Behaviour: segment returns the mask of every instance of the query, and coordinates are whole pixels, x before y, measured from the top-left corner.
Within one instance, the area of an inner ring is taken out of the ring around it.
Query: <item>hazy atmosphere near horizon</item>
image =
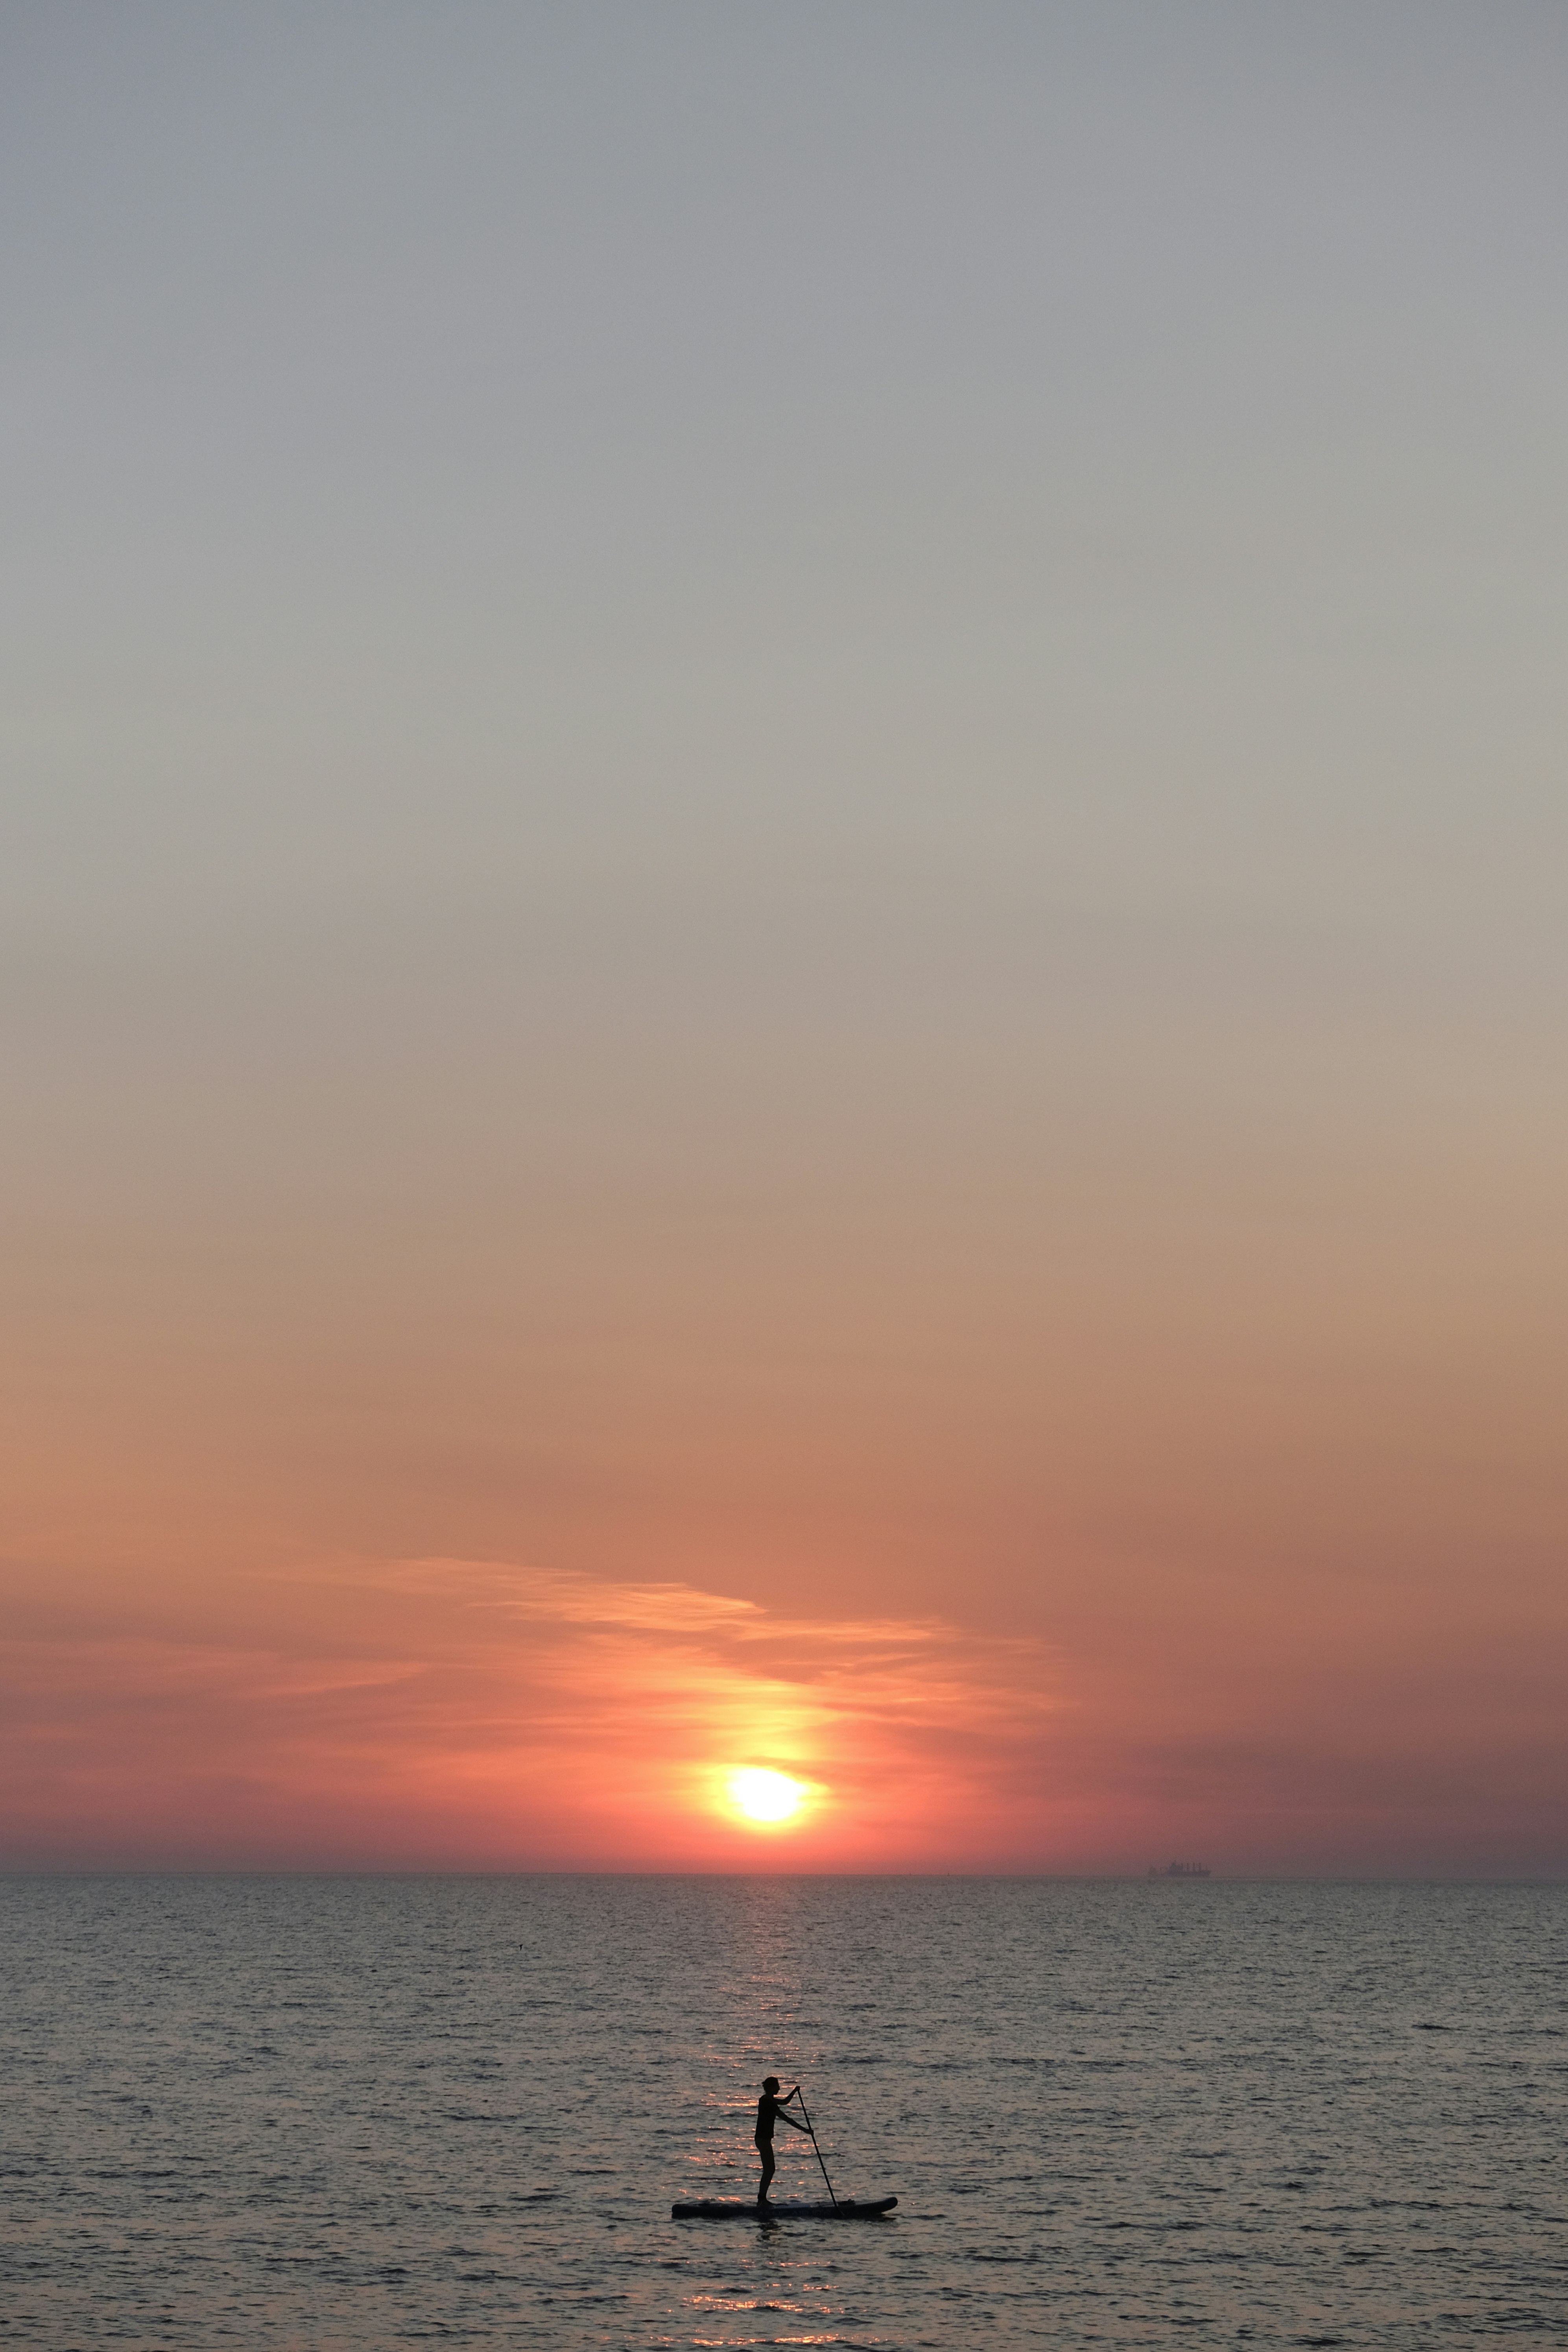
[[[7,467],[0,966],[4,1042],[0,1867],[1123,1873],[1188,1857],[1226,1874],[1568,1874],[1568,1096],[1565,1071],[1568,16],[1557,0],[728,5],[13,5],[0,14],[0,243]]]

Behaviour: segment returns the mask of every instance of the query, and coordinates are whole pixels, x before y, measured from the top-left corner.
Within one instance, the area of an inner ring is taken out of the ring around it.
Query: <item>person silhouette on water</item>
[[[786,2102],[797,2096],[798,2084],[781,2102],[779,2078],[769,2074],[763,2083],[763,2095],[758,2103],[754,2138],[761,2160],[762,2173],[756,2198],[757,2206],[769,2204],[768,2189],[774,2172],[775,2163],[772,2144],[775,2122],[781,2120],[805,2134],[808,2127],[785,2112]]]

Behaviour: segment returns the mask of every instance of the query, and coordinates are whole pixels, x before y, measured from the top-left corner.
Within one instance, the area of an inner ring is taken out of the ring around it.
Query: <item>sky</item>
[[[1234,1874],[1561,1874],[1568,1871],[1568,1141],[1564,592],[1568,16],[1554,0],[1075,0],[443,1],[10,5],[0,11],[0,298],[5,451],[0,719],[0,1867],[1128,1871],[1189,1858]],[[732,1783],[748,1768],[793,1782],[786,1821],[749,1820]]]

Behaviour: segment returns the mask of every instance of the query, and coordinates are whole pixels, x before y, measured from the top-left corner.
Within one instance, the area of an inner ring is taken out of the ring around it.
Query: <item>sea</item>
[[[391,2352],[391,2347],[1436,2347],[1517,2338],[1568,2347],[1568,1888],[1554,1885],[1336,1884],[962,1877],[98,1876],[0,1879],[3,2097],[0,2101],[0,2344],[41,2352],[135,2344],[209,2352]],[[673,2221],[674,2200],[754,2192],[753,2103],[766,2073],[802,2085],[817,2141],[781,2130],[778,2197],[897,2195],[886,2219]]]

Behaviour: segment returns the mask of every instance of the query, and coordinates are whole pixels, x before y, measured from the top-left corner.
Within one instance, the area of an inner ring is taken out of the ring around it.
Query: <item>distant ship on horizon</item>
[[[1156,1866],[1151,1866],[1148,1875],[1157,1878],[1208,1878],[1212,1874],[1209,1867],[1198,1863],[1173,1861],[1162,1869]]]

